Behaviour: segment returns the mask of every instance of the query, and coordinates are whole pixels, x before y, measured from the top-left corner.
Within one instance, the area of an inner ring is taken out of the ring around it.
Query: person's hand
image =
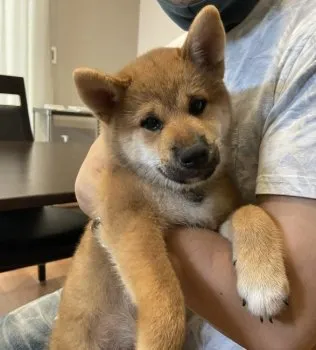
[[[78,203],[82,211],[91,218],[94,218],[98,216],[97,210],[98,204],[98,184],[99,184],[102,172],[107,163],[107,157],[106,148],[103,135],[100,135],[92,145],[83,163],[82,164],[76,179],[75,186],[75,192]]]

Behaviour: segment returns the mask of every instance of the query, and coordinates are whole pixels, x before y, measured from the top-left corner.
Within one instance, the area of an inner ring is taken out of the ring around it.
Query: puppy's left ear
[[[95,70],[86,68],[75,69],[73,76],[79,95],[82,100],[93,112],[97,116],[102,120],[108,123],[115,109],[123,97],[131,81],[130,79],[126,79],[104,74]]]
[[[226,36],[224,27],[218,11],[215,6],[209,5],[203,8],[198,14],[191,25],[185,42],[182,48],[182,54],[185,59],[189,59],[195,65],[199,68],[207,71],[211,70],[214,72],[218,72],[222,77],[224,73],[224,56]]]

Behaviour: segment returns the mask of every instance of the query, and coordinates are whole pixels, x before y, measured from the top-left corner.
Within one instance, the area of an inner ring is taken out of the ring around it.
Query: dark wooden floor
[[[0,273],[0,316],[41,296],[52,292],[62,287],[70,264],[70,259],[68,259],[50,263],[46,265],[46,275],[47,281],[42,284],[39,283],[37,277],[37,267],[35,266],[8,272]]]

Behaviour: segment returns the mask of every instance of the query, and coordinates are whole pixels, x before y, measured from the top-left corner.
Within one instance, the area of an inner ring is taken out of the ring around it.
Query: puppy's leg
[[[237,287],[239,295],[243,300],[243,304],[246,304],[251,313],[261,318],[266,317],[270,318],[278,314],[285,305],[289,292],[289,283],[286,275],[286,271],[284,259],[284,249],[282,233],[276,224],[272,219],[262,208],[251,205],[241,207],[241,208],[234,212],[230,218],[224,223],[220,229],[220,233],[232,242],[233,250],[233,261],[236,267],[237,277]]]
[[[120,227],[104,227],[104,240],[108,246],[121,277],[137,307],[137,333],[136,350],[174,350],[181,349],[184,341],[185,327],[185,313],[184,300],[178,279],[175,274],[167,255],[162,229],[155,221],[153,214],[146,212],[132,212],[128,213],[125,211],[121,221]],[[115,228],[115,237],[111,234]]]
[[[89,224],[82,238],[79,246],[73,258],[72,264],[64,287],[58,312],[58,317],[53,328],[49,350],[93,350],[132,349],[135,342],[135,309],[123,286],[115,268],[111,264],[110,256],[104,248],[100,245],[91,229],[91,224]]]

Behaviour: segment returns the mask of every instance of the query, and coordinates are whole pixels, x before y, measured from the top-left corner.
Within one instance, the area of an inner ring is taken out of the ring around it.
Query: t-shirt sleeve
[[[259,163],[256,187],[256,194],[271,194],[303,197],[316,199],[316,53],[315,36],[306,41],[295,57],[289,56],[284,61],[275,91],[273,107],[265,121],[259,155]]]

